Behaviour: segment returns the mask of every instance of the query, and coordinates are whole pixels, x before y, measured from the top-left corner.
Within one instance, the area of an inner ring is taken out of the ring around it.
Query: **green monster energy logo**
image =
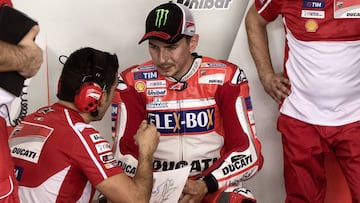
[[[169,11],[170,10],[164,9],[157,9],[156,12],[156,17],[155,26],[159,28],[162,26],[165,26],[166,22],[167,24],[167,19]]]

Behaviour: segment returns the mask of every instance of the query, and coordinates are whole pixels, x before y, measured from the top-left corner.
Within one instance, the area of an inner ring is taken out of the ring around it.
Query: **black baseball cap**
[[[151,10],[147,17],[146,22],[146,31],[145,33],[139,42],[139,44],[148,39],[156,39],[162,41],[166,43],[171,44],[175,43],[185,36],[193,36],[195,33],[195,24],[193,16],[191,12],[188,8],[181,4],[177,3],[170,2],[168,3],[162,4]]]

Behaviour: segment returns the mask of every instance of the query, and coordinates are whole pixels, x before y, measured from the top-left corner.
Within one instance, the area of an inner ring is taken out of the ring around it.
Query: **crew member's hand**
[[[139,127],[135,136],[134,135],[135,142],[139,147],[139,153],[147,155],[152,154],[156,151],[157,146],[159,142],[160,133],[159,133],[154,125],[155,124],[147,124],[147,120],[143,120]]]
[[[268,73],[261,76],[261,81],[265,90],[277,103],[281,103],[283,99],[290,95],[291,91],[289,88],[290,86],[290,81],[281,74],[269,73]]]
[[[200,180],[187,180],[187,181],[182,192],[182,194],[178,202],[179,203],[200,203],[204,197],[207,193],[208,192],[207,187],[204,181]]]
[[[19,55],[17,56],[21,57],[21,59],[23,66],[19,67],[18,73],[26,78],[29,78],[35,75],[38,71],[43,61],[43,54],[42,50],[34,41],[35,37],[36,37],[40,30],[39,26],[35,24],[18,44],[21,50]]]

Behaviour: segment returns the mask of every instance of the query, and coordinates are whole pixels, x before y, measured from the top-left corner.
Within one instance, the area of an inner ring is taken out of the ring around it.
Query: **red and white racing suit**
[[[155,124],[161,135],[159,144],[154,156],[153,168],[157,171],[165,171],[180,168],[186,165],[191,165],[190,177],[195,179],[202,177],[206,183],[209,191],[211,193],[230,185],[235,185],[252,177],[262,166],[263,161],[260,143],[256,136],[252,105],[250,100],[248,82],[243,71],[235,65],[225,61],[221,61],[206,57],[196,56],[190,69],[179,81],[159,74],[151,61],[127,69],[120,74],[119,82],[112,107],[112,116],[113,132],[115,136],[114,143],[114,155],[125,172],[132,177],[136,172],[138,150],[133,138],[140,123],[144,118]]]
[[[49,107],[44,107],[26,117],[13,131],[10,137],[10,144],[11,152],[15,165],[16,178],[19,180],[19,195],[22,202],[90,202],[95,191],[93,186],[112,176],[123,172],[114,159],[109,142],[103,138],[93,126],[85,123],[79,113],[60,104],[57,103]]]
[[[328,152],[330,148],[334,150],[351,190],[353,202],[360,202],[360,117],[360,22],[359,1],[347,0],[295,0],[291,1],[275,0],[255,0],[255,5],[260,15],[269,22],[274,20],[281,14],[286,34],[286,43],[284,58],[284,72],[291,84],[291,93],[283,102],[280,109],[281,114],[278,120],[278,129],[282,133],[284,156],[284,171],[287,196],[286,202],[324,202],[326,185],[324,162],[324,153]]]

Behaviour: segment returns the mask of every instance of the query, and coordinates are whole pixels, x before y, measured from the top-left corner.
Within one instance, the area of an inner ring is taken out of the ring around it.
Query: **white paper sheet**
[[[186,166],[184,167],[179,169],[160,172],[154,172],[154,182],[152,194],[150,199],[150,203],[176,203],[178,200],[188,177],[190,172],[190,166]]]

